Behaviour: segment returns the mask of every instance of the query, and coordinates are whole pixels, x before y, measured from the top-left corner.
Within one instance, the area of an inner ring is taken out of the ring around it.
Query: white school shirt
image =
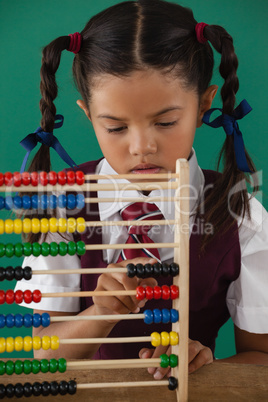
[[[268,333],[268,270],[267,266],[268,256],[268,213],[254,197],[250,202],[251,208],[251,221],[245,218],[239,229],[239,236],[241,251],[241,270],[238,279],[230,284],[227,295],[226,302],[232,319],[235,325],[244,330],[254,333]],[[58,292],[80,291],[80,275],[76,274],[64,275],[34,275],[30,281],[18,281],[15,290],[38,289],[43,293]],[[202,171],[198,165],[194,149],[189,160],[190,174],[190,232],[197,229],[193,226],[194,220],[194,212],[204,191],[205,178]],[[63,257],[35,257],[31,256],[24,259],[23,266],[31,266],[34,270],[80,268],[80,259],[76,256],[67,255]],[[22,303],[23,306],[47,311],[80,312],[80,303],[79,298],[43,298],[39,304],[32,303],[28,304]],[[111,227],[105,226],[102,235],[103,244],[125,243],[127,236],[127,227]],[[113,204],[99,203],[100,220],[121,220],[119,210],[129,202],[114,202]],[[154,242],[173,242],[173,236],[172,226],[158,226],[154,232],[153,227],[148,234]],[[146,197],[137,191],[133,190],[123,194],[119,191],[98,191],[98,198],[107,197],[115,199],[121,196],[128,197],[137,196]],[[173,219],[174,215],[174,203],[162,202],[155,202],[166,220]],[[102,159],[96,170],[96,174],[112,175],[116,173],[108,163],[106,159]],[[103,256],[107,264],[116,262],[121,250],[103,250]],[[161,261],[170,262],[173,256],[173,249],[163,248],[159,250]],[[150,193],[150,197],[157,196],[174,196],[174,190],[168,189],[166,190],[155,190]],[[58,234],[49,234],[45,241],[63,241],[62,237]],[[112,181],[107,178],[98,181],[103,183]],[[127,183],[126,179],[116,181]],[[68,238],[72,241],[72,234]],[[63,210],[58,210],[61,215]]]

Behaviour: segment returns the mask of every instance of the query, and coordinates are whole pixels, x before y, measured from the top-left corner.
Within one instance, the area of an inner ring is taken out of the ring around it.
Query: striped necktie
[[[164,218],[158,207],[154,204],[143,202],[139,202],[128,205],[119,212],[123,220],[137,221],[144,220],[160,220]],[[148,235],[148,231],[152,228],[153,225],[136,226],[133,225],[128,228],[128,238],[125,244],[144,243],[154,243]],[[123,249],[120,254],[119,258],[117,262],[128,259],[132,259],[138,257],[143,257],[156,258],[160,263],[160,256],[158,251],[156,248],[152,249],[148,248],[143,248],[139,249]]]

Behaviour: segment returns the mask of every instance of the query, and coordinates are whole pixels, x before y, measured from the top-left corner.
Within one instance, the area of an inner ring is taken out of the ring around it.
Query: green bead
[[[6,243],[6,257],[10,258],[13,257],[14,253],[14,245],[12,243],[8,243],[7,245]]]
[[[69,243],[68,241],[68,254],[72,256],[76,254],[77,249],[76,248],[76,243],[74,241],[70,241]]]
[[[47,242],[43,242],[45,243],[42,243],[41,248],[41,252],[42,256],[46,256],[45,257],[49,255],[50,253],[50,246]]]
[[[59,245],[59,252],[60,256],[65,256],[67,254],[68,246],[65,242],[60,242]]]
[[[49,363],[47,359],[41,359],[40,362],[40,368],[42,373],[47,373],[49,370]]]
[[[25,374],[30,374],[32,370],[32,362],[29,360],[24,360],[23,365],[23,369]]]
[[[5,252],[6,248],[4,244],[2,243],[0,243],[0,257],[1,257],[5,256]]]
[[[5,363],[6,362],[0,361],[0,375],[4,375],[6,370]]]
[[[32,255],[32,244],[28,242],[27,242],[23,244],[24,256],[28,256]]]
[[[161,361],[160,365],[162,368],[166,368],[169,367],[169,358],[166,354],[162,354],[160,357]]]
[[[23,255],[23,247],[22,243],[17,243],[16,245],[15,243],[14,253],[15,251],[15,256],[18,257],[22,257]]]
[[[80,241],[78,241],[76,245],[77,247],[77,254],[80,255],[84,255],[86,251],[85,244],[84,242]]]
[[[66,371],[67,367],[67,363],[66,359],[62,358],[61,358],[59,359],[58,360],[58,371],[62,373]]]
[[[51,360],[50,358],[49,365],[49,369],[51,373],[53,373],[57,372],[58,368],[58,361],[56,359],[52,358]]]
[[[35,241],[32,245],[32,252],[35,257],[39,257],[41,253],[41,247],[40,243],[36,242]]]
[[[53,256],[57,256],[59,251],[58,248],[58,244],[55,242],[51,242],[50,245],[50,255]]]
[[[170,367],[177,367],[178,365],[178,356],[174,354],[171,354],[169,357],[169,363]]]
[[[36,360],[32,360],[32,373],[35,374],[39,373],[40,371],[41,366],[40,361]]]
[[[23,369],[24,365],[23,366],[23,361],[19,360],[18,360],[16,361],[15,362],[15,372],[18,376],[19,375],[23,373]]]
[[[8,361],[6,361],[6,374],[8,375],[12,375],[14,372],[14,362],[10,360]]]

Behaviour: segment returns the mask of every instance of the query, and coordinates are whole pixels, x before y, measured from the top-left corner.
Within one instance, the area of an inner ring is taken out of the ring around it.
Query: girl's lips
[[[161,169],[159,166],[147,164],[142,165],[142,164],[134,167],[131,171],[131,173],[138,174],[154,174],[159,173]]]

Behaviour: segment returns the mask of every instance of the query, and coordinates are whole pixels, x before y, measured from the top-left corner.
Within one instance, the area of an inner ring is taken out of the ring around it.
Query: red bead
[[[58,171],[58,184],[63,185],[67,184],[66,183],[66,173],[64,171],[60,171],[59,173]]]
[[[9,304],[13,304],[15,299],[14,292],[12,289],[10,289],[6,291],[6,303]]]
[[[153,290],[154,290],[154,299],[160,299],[162,295],[162,290],[160,286],[155,286]]]
[[[32,302],[32,292],[30,290],[26,290],[25,292],[24,290],[24,301],[27,305],[28,304]]]
[[[146,299],[149,300],[153,299],[154,293],[153,288],[149,286],[146,286],[145,290],[146,294]]]
[[[170,295],[172,300],[173,300],[179,297],[179,290],[178,286],[174,285],[171,285],[170,288]]]
[[[39,182],[38,173],[36,172],[31,172],[30,176],[31,178],[31,185],[34,186],[38,186],[38,180]]]
[[[41,301],[42,295],[40,290],[36,289],[37,290],[34,290],[32,295],[32,299],[34,303],[39,303]]]
[[[67,184],[70,185],[74,185],[76,181],[76,176],[74,171],[68,171],[67,174]]]
[[[170,299],[170,290],[169,286],[165,285],[163,285],[162,288],[162,299],[166,300]]]
[[[29,172],[23,172],[21,175],[22,180],[22,184],[26,186],[28,186],[31,182],[31,177]]]
[[[0,290],[0,305],[5,303],[5,292],[2,290]]]
[[[3,186],[4,182],[4,177],[3,173],[0,173],[0,186]]]
[[[15,303],[17,304],[21,304],[23,301],[23,291],[19,290],[18,289],[15,293]]]
[[[50,171],[48,174],[48,180],[50,185],[56,185],[57,183],[57,173],[53,171]]]
[[[43,186],[47,186],[48,182],[48,177],[47,172],[43,171],[39,173],[39,183]]]
[[[13,176],[14,184],[16,187],[20,187],[22,182],[21,175],[19,172],[14,172]]]
[[[136,289],[136,298],[139,300],[143,300],[145,298],[146,292],[144,287],[140,286],[139,285]]]
[[[4,182],[6,186],[11,186],[13,183],[13,177],[12,173],[8,172],[7,171],[4,175]]]
[[[79,185],[83,185],[85,181],[85,177],[83,172],[81,171],[77,171],[75,172],[76,178],[76,183]]]

